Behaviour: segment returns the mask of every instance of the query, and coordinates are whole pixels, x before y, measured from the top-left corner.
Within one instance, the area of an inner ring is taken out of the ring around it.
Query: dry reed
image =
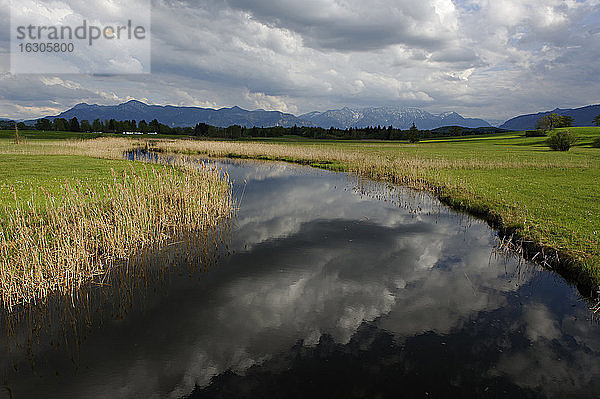
[[[431,191],[437,193],[443,188],[457,188],[457,182],[451,181],[446,177],[442,177],[439,173],[440,169],[455,168],[475,168],[480,165],[474,161],[455,160],[400,157],[383,157],[379,154],[374,154],[367,151],[349,151],[344,149],[318,146],[304,146],[284,145],[268,143],[250,143],[177,140],[153,142],[152,150],[165,153],[176,154],[194,154],[205,155],[209,157],[242,157],[291,161],[308,164],[321,164],[325,163],[343,165],[345,170],[352,172],[364,177],[382,180],[420,190]]]

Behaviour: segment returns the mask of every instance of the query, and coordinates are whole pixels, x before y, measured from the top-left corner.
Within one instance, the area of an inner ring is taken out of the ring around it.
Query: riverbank
[[[199,245],[224,223],[233,209],[229,182],[211,167],[181,161],[175,166],[151,165],[119,159],[133,142],[126,140],[99,139],[84,141],[28,141],[18,145],[6,140],[0,140],[0,168],[3,172],[0,181],[0,304],[9,309],[21,303],[40,300],[54,293],[74,295],[81,286],[108,272],[111,267],[123,264],[146,248],[158,246],[182,234],[192,233],[197,235]]]
[[[516,133],[473,138],[433,140],[416,144],[388,142],[316,141],[305,140],[275,141],[264,140],[238,142],[179,140],[158,141],[153,144],[153,150],[171,153],[196,154],[217,157],[248,158],[287,161],[335,170],[352,172],[368,178],[387,181],[431,192],[453,208],[467,211],[485,219],[524,248],[527,256],[557,270],[569,279],[580,285],[582,291],[594,289],[600,281],[600,150],[590,147],[594,139],[600,135],[600,128],[572,128],[579,139],[578,144],[568,152],[552,152],[544,143],[544,138],[525,138],[522,133]]]

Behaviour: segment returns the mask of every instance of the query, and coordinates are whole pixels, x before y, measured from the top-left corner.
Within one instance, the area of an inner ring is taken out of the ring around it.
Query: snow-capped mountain
[[[330,110],[321,113],[317,112],[301,115],[300,118],[312,122],[314,125],[323,127],[348,128],[352,127],[357,128],[371,126],[387,126],[391,125],[396,128],[407,129],[411,127],[414,122],[418,129],[432,129],[444,126],[455,125],[465,127],[491,127],[489,123],[481,119],[465,118],[454,112],[448,112],[437,115],[428,112],[417,108],[384,107],[359,108],[355,109],[346,107],[338,110]]]

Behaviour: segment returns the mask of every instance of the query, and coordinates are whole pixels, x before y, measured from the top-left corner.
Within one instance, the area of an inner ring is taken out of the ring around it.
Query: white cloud
[[[141,73],[150,71],[150,38],[145,34],[143,40],[127,40],[127,34],[124,40],[103,40],[99,30],[105,27],[111,26],[119,33],[121,27],[131,23],[133,27],[140,26],[145,29],[150,30],[151,0],[121,0],[84,2],[80,0],[63,1],[53,0],[22,0],[17,2],[13,1],[10,8],[10,25],[13,30],[10,35],[13,39],[11,43],[11,70],[18,73]],[[48,27],[56,27],[61,25],[68,26],[73,30],[74,35],[71,40],[62,38],[60,42],[64,44],[71,43],[73,47],[70,51],[22,51],[20,46],[25,42],[17,39],[17,27],[33,27],[33,30],[26,30],[30,37],[40,39],[36,43],[47,43],[52,41]],[[96,40],[92,39],[92,27],[97,30]],[[78,40],[78,30],[83,31],[84,39]]]
[[[281,97],[268,95],[260,92],[256,93],[252,93],[247,90],[244,94],[244,98],[249,102],[247,103],[253,104],[255,108],[263,109],[268,111],[275,110],[288,113],[297,113],[298,109],[295,105],[288,105],[285,99]]]

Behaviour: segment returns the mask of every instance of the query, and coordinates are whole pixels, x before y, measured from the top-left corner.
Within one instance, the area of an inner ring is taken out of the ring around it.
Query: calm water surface
[[[233,182],[240,209],[226,240],[229,252],[201,272],[193,257],[172,256],[178,268],[133,282],[118,282],[121,300],[85,298],[86,306],[49,306],[40,317],[34,311],[22,311],[16,321],[3,315],[1,396],[19,398],[70,398],[337,397],[508,397],[597,397],[600,392],[600,331],[590,308],[595,304],[583,299],[558,276],[535,265],[497,253],[498,237],[485,223],[447,209],[428,196],[378,183],[362,182],[347,175],[277,163],[222,162]]]

